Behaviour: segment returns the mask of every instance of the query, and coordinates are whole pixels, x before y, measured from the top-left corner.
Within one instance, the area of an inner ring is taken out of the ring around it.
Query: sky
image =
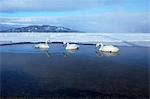
[[[149,14],[150,10],[149,6],[150,2],[149,0],[0,0],[0,24],[17,25],[51,25],[67,27],[76,30],[88,32],[108,32],[112,33],[116,32],[120,33],[120,32],[124,33],[129,32],[150,32],[150,28],[147,28],[150,24]]]

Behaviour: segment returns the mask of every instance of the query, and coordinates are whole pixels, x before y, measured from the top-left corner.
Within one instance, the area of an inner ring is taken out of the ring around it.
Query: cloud
[[[86,9],[92,8],[96,8],[106,6],[118,5],[124,0],[0,0],[0,11],[3,12],[11,12],[28,11],[70,11]]]
[[[148,21],[148,14],[146,13],[125,13],[119,12],[121,13],[109,13],[94,15],[89,15],[71,16],[60,16],[42,17],[37,17],[15,18],[0,18],[0,22],[3,23],[19,24],[24,25],[22,24],[28,25],[43,24],[47,24],[51,25],[68,27],[74,29],[89,32],[150,32],[150,29],[148,28],[150,21],[149,19]]]
[[[150,25],[150,20],[148,20],[148,0],[0,0],[0,14],[2,15],[0,19],[0,23],[7,24],[19,24],[23,25],[42,24],[46,24],[59,26],[63,26],[78,30],[90,32],[150,32],[150,30],[148,27],[149,23]],[[22,17],[17,17],[17,16],[21,16]]]

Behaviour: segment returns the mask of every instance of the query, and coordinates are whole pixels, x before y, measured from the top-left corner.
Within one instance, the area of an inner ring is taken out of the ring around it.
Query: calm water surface
[[[149,86],[149,58],[148,54],[149,52],[149,48],[143,47],[119,47],[121,52],[117,53],[102,53],[98,52],[94,45],[80,45],[79,50],[73,51],[65,51],[63,44],[49,44],[50,47],[48,51],[44,50],[35,49],[33,44],[20,44],[18,45],[12,45],[0,46],[0,67],[1,97],[42,97],[40,98],[49,97],[72,97],[76,98],[83,97],[102,97],[106,98],[110,97],[114,98],[119,97],[117,98],[128,97],[133,97],[148,98]]]

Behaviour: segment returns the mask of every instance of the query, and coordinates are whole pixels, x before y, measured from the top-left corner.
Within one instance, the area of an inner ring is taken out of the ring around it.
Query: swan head
[[[69,43],[67,42],[63,42],[63,45],[69,45]]]
[[[66,45],[68,43],[64,41],[63,44],[64,45]]]
[[[102,50],[104,46],[102,43],[99,43],[100,47],[99,50]]]
[[[99,42],[95,44],[97,45],[96,46],[97,48],[103,46],[103,44]]]
[[[68,41],[66,44],[69,45]]]
[[[50,39],[47,38],[45,42],[46,45],[49,41],[50,43]]]

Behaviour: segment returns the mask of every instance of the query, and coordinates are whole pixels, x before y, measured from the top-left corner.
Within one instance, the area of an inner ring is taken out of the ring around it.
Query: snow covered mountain
[[[4,31],[15,28],[24,27],[21,25],[16,25],[4,24],[0,24],[0,31]]]
[[[48,25],[41,25],[43,26],[37,25],[33,25],[31,26],[21,27],[17,28],[13,28],[5,30],[0,30],[0,32],[80,32],[78,31],[67,28],[63,27],[52,26]]]

